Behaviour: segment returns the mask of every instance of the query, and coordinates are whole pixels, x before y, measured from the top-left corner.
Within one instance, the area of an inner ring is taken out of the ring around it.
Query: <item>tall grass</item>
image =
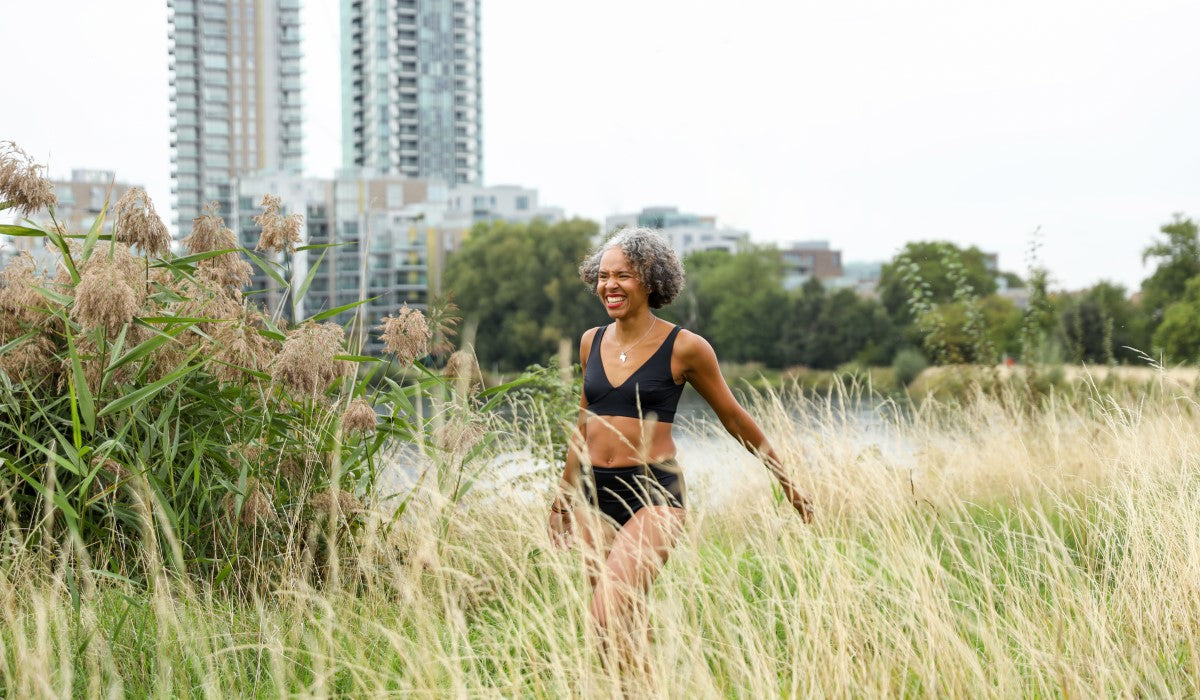
[[[9,539],[2,561],[0,679],[8,694],[374,694],[547,696],[657,693],[682,697],[829,695],[1194,695],[1200,661],[1193,638],[1200,620],[1200,422],[1191,400],[1053,402],[1033,412],[985,395],[952,411],[939,404],[883,414],[907,450],[885,451],[866,445],[846,402],[787,393],[762,395],[752,409],[773,435],[784,458],[800,465],[822,509],[816,525],[807,528],[771,491],[765,473],[731,446],[692,455],[691,470],[735,470],[748,487],[733,494],[704,493],[704,479],[694,479],[687,532],[650,596],[654,641],[646,651],[652,675],[619,678],[601,665],[586,633],[587,585],[579,553],[552,550],[544,531],[550,473],[518,489],[477,488],[453,504],[438,487],[424,488],[389,537],[366,537],[341,544],[341,575],[314,587],[311,577],[290,578],[269,591],[232,598],[164,576],[139,584],[91,571],[76,550],[30,550]],[[497,453],[530,443],[527,425],[493,418]],[[699,434],[720,431],[702,420],[686,428]]]

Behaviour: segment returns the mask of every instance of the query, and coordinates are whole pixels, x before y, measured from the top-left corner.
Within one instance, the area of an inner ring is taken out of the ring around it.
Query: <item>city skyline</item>
[[[866,2],[781,7],[753,1],[733,15],[706,3],[637,4],[620,0],[600,11],[537,1],[481,8],[485,183],[538,187],[543,202],[601,222],[610,214],[663,204],[716,215],[721,224],[747,230],[757,243],[824,238],[843,250],[846,261],[889,259],[906,240],[944,239],[999,252],[1001,268],[1021,273],[1029,234],[1040,225],[1044,237],[1043,260],[1062,286],[1075,289],[1108,278],[1133,290],[1148,273],[1139,256],[1174,211],[1200,217],[1199,139],[1193,133],[1200,106],[1194,70],[1200,51],[1188,37],[1200,9],[1181,1],[1120,5],[1015,3],[993,12],[945,2],[922,5],[919,11]],[[166,5],[59,3],[55,11],[24,5],[5,10],[15,26],[42,27],[64,12],[75,19],[62,30],[55,54],[37,49],[31,31],[11,38],[14,53],[35,56],[35,66],[14,75],[9,94],[26,97],[21,108],[0,117],[0,138],[13,139],[61,177],[76,168],[115,170],[120,181],[145,184],[167,219],[169,188]],[[341,161],[337,7],[332,3],[308,3],[301,9],[305,99],[305,172],[328,178]],[[48,75],[68,74],[83,55],[100,79],[70,87],[71,111],[43,108]]]

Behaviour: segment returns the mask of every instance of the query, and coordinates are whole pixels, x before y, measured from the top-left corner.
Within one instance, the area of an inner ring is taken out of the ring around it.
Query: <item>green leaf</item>
[[[85,239],[83,249],[83,257],[88,257],[99,238],[101,229],[102,229],[109,203],[109,199],[107,196],[99,214],[93,223]],[[111,185],[109,193],[111,196]]]
[[[308,321],[317,322],[330,318],[348,310],[370,302],[380,298],[378,296],[367,299],[360,300],[324,311],[309,318]]]
[[[0,211],[2,211],[12,207],[16,205],[16,201],[5,201],[0,203]]]
[[[108,404],[96,416],[102,417],[124,409],[148,398],[157,393],[167,386],[202,366],[202,364],[186,365],[177,369],[161,379],[128,394],[124,395]]]
[[[11,224],[0,224],[0,234],[13,236],[34,237],[44,237],[48,236],[47,232],[39,229]]]
[[[315,263],[310,268],[300,287],[295,294],[295,298],[302,299],[306,294],[328,250],[323,250]]]
[[[169,331],[164,332],[153,329],[156,335],[134,347],[123,355],[117,356],[115,352],[113,357],[105,372],[110,372],[128,363],[139,359],[147,355],[184,332],[192,325],[190,322],[187,326]]]
[[[346,242],[318,244],[308,244],[296,247],[297,252],[310,250],[325,249],[349,245],[357,241],[344,241]]]
[[[282,287],[286,289],[290,288],[288,282],[274,269],[274,265],[269,263],[248,250],[243,249],[243,251],[255,265],[274,280]]]
[[[371,356],[357,355],[350,355],[334,355],[332,359],[355,362],[368,363],[375,363],[384,361],[380,358]]]
[[[70,381],[73,421],[77,421],[76,410],[76,399],[78,403],[78,412],[81,417],[89,435],[93,434],[95,430],[95,411],[93,398],[84,373],[80,356],[73,339],[73,333],[68,332],[66,335],[68,343],[68,350],[71,360],[72,377]],[[78,434],[78,425],[75,425],[77,449],[81,447]]]
[[[151,265],[152,268],[173,268],[178,269],[196,262],[215,257],[223,254],[240,252],[243,249],[237,248],[226,249],[207,251],[186,256],[175,258],[171,260],[162,260]]]

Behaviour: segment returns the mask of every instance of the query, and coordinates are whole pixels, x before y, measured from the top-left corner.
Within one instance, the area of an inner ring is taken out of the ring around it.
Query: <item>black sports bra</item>
[[[584,378],[583,392],[588,404],[587,409],[596,415],[641,418],[654,414],[659,422],[672,423],[683,388],[683,384],[675,384],[671,369],[671,361],[674,342],[680,328],[677,324],[654,353],[621,384],[615,387],[610,382],[604,370],[600,349],[605,327],[600,327],[595,333]]]

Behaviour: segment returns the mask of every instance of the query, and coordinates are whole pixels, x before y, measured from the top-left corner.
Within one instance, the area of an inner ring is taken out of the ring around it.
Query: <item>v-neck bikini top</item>
[[[600,349],[605,327],[600,327],[595,333],[584,378],[583,391],[588,404],[587,409],[595,415],[643,418],[653,414],[659,422],[672,423],[684,385],[675,383],[671,369],[671,361],[674,342],[680,328],[677,324],[654,353],[623,382],[618,386],[613,387],[605,372]]]

